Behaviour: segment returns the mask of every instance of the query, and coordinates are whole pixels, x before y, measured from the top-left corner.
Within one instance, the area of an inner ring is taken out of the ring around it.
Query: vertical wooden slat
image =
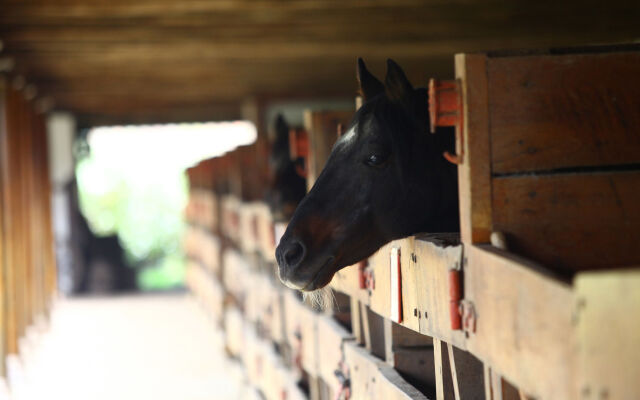
[[[434,357],[435,374],[436,388],[436,400],[444,400],[444,381],[442,353],[442,343],[440,339],[435,338],[433,339]]]
[[[460,394],[457,374],[455,360],[454,356],[453,347],[450,343],[447,343],[448,356],[451,373],[453,387],[455,400],[461,400]]]
[[[45,312],[47,300],[55,288],[55,265],[53,261],[53,238],[51,229],[50,194],[47,153],[46,130],[44,116],[36,113],[31,103],[25,99],[21,91],[11,87],[5,78],[0,77],[0,272],[0,357],[0,374],[4,374],[4,356],[18,353],[18,339],[25,334],[28,326],[35,321],[35,317]]]
[[[32,166],[31,148],[32,144],[32,117],[29,105],[21,91],[19,94],[21,115],[20,116],[21,121],[20,128],[20,150],[21,178],[20,187],[22,196],[20,206],[22,210],[22,220],[20,225],[24,262],[23,266],[24,272],[24,282],[25,320],[25,324],[21,334],[25,336],[27,327],[32,324],[35,312],[33,279],[34,281],[34,271],[32,245],[32,208],[31,204],[32,200],[31,192]]]
[[[461,233],[461,237],[464,243],[488,243],[490,239],[492,215],[491,202],[491,174],[489,128],[489,120],[487,94],[486,55],[475,55],[457,54],[455,60],[456,78],[461,81],[464,108],[463,127],[464,155],[462,164],[458,167]]]
[[[8,348],[8,335],[10,327],[8,324],[9,320],[9,307],[11,303],[9,296],[11,288],[7,281],[8,274],[7,268],[8,266],[6,256],[6,238],[4,220],[4,208],[5,204],[4,197],[4,179],[5,167],[2,162],[3,156],[4,140],[6,136],[6,87],[4,79],[0,76],[0,376],[5,376],[6,374],[4,361],[6,357]]]
[[[52,301],[57,291],[57,270],[54,246],[54,241],[51,210],[51,187],[48,150],[48,137],[46,128],[45,117],[43,116],[40,122],[40,133],[41,153],[42,167],[40,177],[40,186],[43,192],[41,199],[43,235],[44,244],[43,253],[45,256],[44,261],[44,299],[46,311],[50,311]]]
[[[19,125],[19,100],[17,92],[11,88],[7,87],[6,100],[6,128],[4,133],[2,150],[3,176],[4,217],[7,269],[6,267],[8,312],[7,329],[7,352],[11,354],[17,353],[18,347],[18,339],[21,334],[24,324],[23,319],[24,301],[22,287],[22,264],[20,249],[20,237],[19,226],[21,221],[19,207],[20,195],[19,157],[19,148],[17,140]]]

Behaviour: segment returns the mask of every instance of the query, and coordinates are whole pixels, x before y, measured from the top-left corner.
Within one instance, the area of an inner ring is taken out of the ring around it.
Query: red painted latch
[[[298,174],[302,177],[306,177],[308,169],[307,167],[308,163],[309,149],[309,140],[307,132],[303,129],[297,128],[292,128],[289,132],[289,148],[291,160],[295,161],[301,158],[304,162],[304,166],[296,168]]]
[[[462,163],[464,151],[462,130],[463,128],[463,109],[462,96],[459,82],[450,80],[442,81],[430,78],[429,82],[428,93],[430,124],[430,129],[431,133],[436,133],[436,127],[456,127],[456,138],[457,154],[453,155],[446,151],[443,155],[447,160],[455,164]]]
[[[450,314],[451,330],[461,330],[461,315],[459,311],[459,306],[461,298],[460,271],[455,269],[451,269],[448,274],[449,278],[449,302]]]
[[[368,264],[368,260],[361,260],[357,265],[358,270],[359,286],[360,289],[367,289],[367,273],[366,269]]]

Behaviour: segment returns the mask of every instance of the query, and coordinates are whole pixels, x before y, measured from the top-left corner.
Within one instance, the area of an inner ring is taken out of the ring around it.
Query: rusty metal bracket
[[[477,321],[474,305],[471,301],[467,300],[461,300],[459,307],[459,313],[461,314],[462,322],[462,330],[468,334],[475,333],[476,329],[476,319]]]
[[[467,335],[470,334],[475,333],[477,320],[474,305],[471,301],[462,298],[461,282],[460,277],[461,271],[458,269],[449,269],[449,298],[450,310],[451,330],[463,330]]]
[[[429,80],[428,91],[429,114],[430,120],[430,133],[436,133],[436,127],[455,127],[456,131],[456,140],[457,154],[452,154],[448,152],[443,153],[444,158],[450,162],[457,165],[462,163],[464,154],[463,131],[463,105],[460,81],[456,80],[437,80],[433,78]]]

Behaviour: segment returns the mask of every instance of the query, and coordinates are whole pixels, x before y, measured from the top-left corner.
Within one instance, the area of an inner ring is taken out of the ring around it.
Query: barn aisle
[[[224,355],[222,338],[216,334],[215,327],[197,303],[186,293],[105,298],[65,299],[56,304],[49,330],[26,343],[24,368],[13,368],[14,399],[119,400],[136,399],[173,400],[236,399],[240,397],[240,381]]]

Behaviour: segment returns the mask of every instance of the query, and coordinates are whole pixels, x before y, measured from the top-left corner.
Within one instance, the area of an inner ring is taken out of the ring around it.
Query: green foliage
[[[145,265],[145,271],[139,275],[139,283],[146,288],[158,288],[174,286],[181,283],[184,266],[184,259],[181,252],[181,239],[184,228],[182,214],[187,198],[187,181],[183,165],[172,164],[169,159],[163,163],[145,164],[144,159],[117,158],[111,157],[98,151],[93,151],[90,155],[78,162],[76,171],[79,193],[80,206],[83,213],[87,218],[93,231],[98,235],[106,235],[117,233],[125,250],[127,259],[131,266]]]

